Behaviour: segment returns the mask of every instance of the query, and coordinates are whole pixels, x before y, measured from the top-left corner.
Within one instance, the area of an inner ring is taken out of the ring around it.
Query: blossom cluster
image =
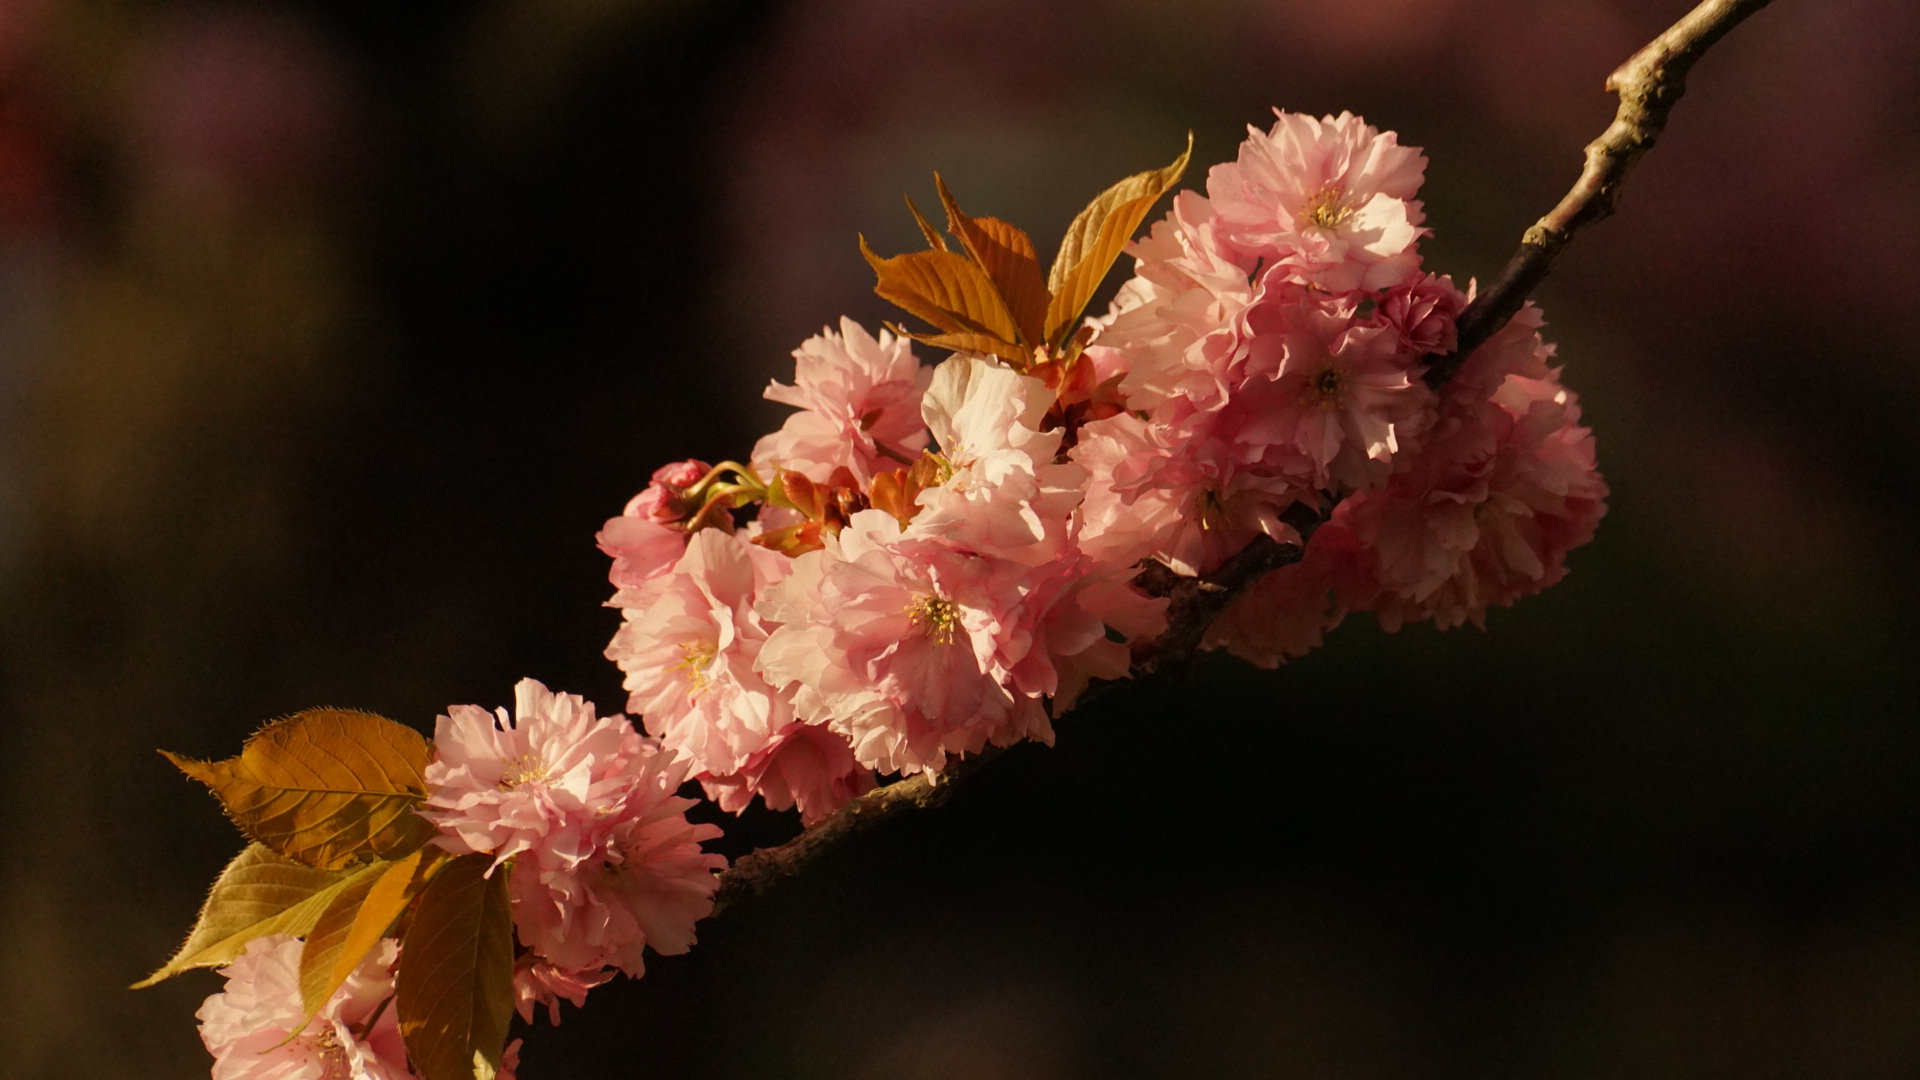
[[[557,1025],[561,999],[582,1006],[588,991],[621,973],[636,977],[644,973],[643,949],[667,955],[685,953],[694,942],[694,923],[710,913],[724,858],[700,849],[721,830],[685,820],[695,800],[678,797],[688,764],[636,732],[622,716],[596,717],[593,705],[527,678],[516,687],[514,713],[458,705],[439,718],[425,778],[432,792],[419,812],[439,827],[432,843],[454,856],[491,856],[490,874],[505,874],[518,950],[510,987],[516,1010],[529,1023],[540,1005]],[[301,1000],[302,940],[277,932],[256,938],[223,970],[228,984],[199,1010],[202,1039],[215,1057],[214,1080],[417,1080],[393,1007],[402,942],[383,937],[328,1001],[310,1017]],[[506,1046],[498,1078],[511,1080],[518,1062],[519,1039]]]
[[[1590,434],[1528,307],[1436,390],[1425,379],[1431,357],[1452,351],[1468,292],[1421,266],[1423,155],[1356,118],[1281,114],[1270,131],[1252,129],[1236,160],[1217,165],[1130,249],[1136,268],[1105,314],[1088,322],[1065,348],[971,350],[953,333],[936,340],[958,351],[928,369],[905,336],[843,320],[796,350],[796,378],[765,393],[798,409],[743,462],[668,464],[599,535],[624,621],[606,652],[625,671],[630,708],[724,808],[740,811],[755,797],[815,822],[888,774],[940,770],[948,757],[1027,739],[1052,740],[1051,722],[1091,680],[1124,677],[1132,654],[1166,629],[1166,605],[1136,580],[1154,562],[1189,577],[1207,574],[1260,534],[1305,547],[1304,558],[1257,581],[1208,630],[1204,643],[1268,667],[1309,650],[1349,611],[1373,611],[1384,625],[1482,623],[1486,609],[1554,584],[1605,510]],[[1287,522],[1304,512],[1322,523],[1308,538]]]
[[[643,975],[645,947],[666,956],[686,953],[694,941],[694,923],[710,913],[724,857],[701,851],[701,843],[721,835],[717,826],[688,823],[684,813],[696,803],[675,794],[686,778],[687,762],[638,734],[623,716],[595,717],[595,707],[577,695],[553,692],[533,679],[516,685],[514,714],[456,705],[435,725],[436,754],[425,775],[432,793],[421,813],[440,827],[435,843],[454,854],[488,853],[496,871],[511,862],[508,884],[517,939],[524,946],[513,973],[516,1009],[529,1022],[537,1005],[544,1005],[557,1025],[561,998],[581,1006],[588,991],[618,974]]]

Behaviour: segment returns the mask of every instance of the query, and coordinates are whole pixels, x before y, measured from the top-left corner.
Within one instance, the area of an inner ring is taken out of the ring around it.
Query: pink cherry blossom
[[[475,706],[454,707],[436,726],[436,757],[426,772],[430,795],[422,814],[440,826],[437,843],[457,853],[480,850],[514,862],[509,883],[519,939],[554,969],[582,980],[609,965],[636,976],[643,972],[643,947],[665,954],[684,953],[693,941],[693,924],[708,913],[725,858],[701,851],[700,842],[721,835],[717,826],[687,823],[684,812],[696,803],[674,794],[687,777],[688,763],[638,735],[622,716],[595,719],[593,706],[577,696],[553,693],[529,678],[517,685],[515,716],[494,718]]]
[[[589,990],[614,978],[616,972],[608,968],[586,971],[561,970],[534,952],[529,951],[521,954],[516,963],[513,979],[516,1010],[524,1021],[532,1024],[535,1007],[544,1006],[548,1011],[549,1023],[558,1026],[562,1020],[559,1005],[562,998],[577,1007],[583,1007]]]
[[[1063,433],[1037,430],[1054,397],[1041,380],[1019,374],[989,359],[958,353],[937,367],[923,401],[923,415],[939,446],[947,473],[941,483],[920,493],[919,504],[925,509],[911,524],[915,535],[940,536],[966,549],[1038,564],[1056,555],[1064,539],[1068,516],[1080,499],[1085,473],[1079,466],[1053,464]]]
[[[847,467],[862,484],[877,472],[911,462],[927,443],[920,416],[920,398],[928,378],[912,352],[910,342],[882,329],[877,339],[852,319],[842,318],[839,333],[827,328],[795,349],[796,375],[793,386],[775,382],[764,392],[766,397],[802,410],[787,419],[781,430],[762,438],[753,450],[752,463],[767,478],[777,469],[792,469],[824,484],[838,467]]]
[[[1455,288],[1450,277],[1423,274],[1394,286],[1382,294],[1368,323],[1389,328],[1395,333],[1402,353],[1415,357],[1453,352],[1457,342],[1455,322],[1471,298],[1471,291],[1464,293]]]
[[[1141,558],[1155,558],[1186,577],[1204,573],[1219,565],[1255,536],[1264,534],[1289,543],[1298,535],[1279,516],[1288,506],[1312,495],[1295,468],[1277,469],[1245,461],[1243,449],[1211,434],[1217,427],[1204,415],[1180,424],[1159,424],[1125,413],[1083,426],[1072,458],[1089,469],[1088,491],[1080,511],[1079,546],[1101,566],[1127,565]]]
[[[687,755],[695,773],[733,774],[792,719],[791,707],[754,669],[768,631],[754,607],[763,589],[788,571],[790,560],[731,533],[711,528],[695,534],[672,571],[645,588],[643,602],[625,608],[625,621],[605,652],[627,673],[628,708],[644,717],[646,728],[667,750]]]
[[[1429,617],[1442,629],[1468,622],[1484,626],[1484,611],[1557,583],[1565,574],[1567,553],[1590,539],[1605,508],[1606,485],[1595,468],[1592,432],[1580,425],[1577,398],[1551,372],[1543,380],[1509,375],[1491,400],[1449,408],[1416,464],[1381,490],[1361,493],[1344,503],[1324,530],[1348,531],[1370,559],[1360,565],[1370,572],[1345,586],[1348,604],[1373,609],[1388,629]]]
[[[1320,646],[1324,633],[1338,625],[1345,612],[1334,600],[1326,570],[1315,557],[1316,546],[1310,543],[1306,560],[1267,573],[1227,606],[1207,629],[1201,645],[1207,649],[1224,649],[1256,666],[1269,669]],[[1316,536],[1322,550],[1327,545]]]
[[[948,753],[977,751],[989,741],[1006,744],[1028,736],[1051,742],[1051,728],[1037,702],[1020,701],[1003,685],[1002,676],[1032,645],[1032,621],[1041,614],[1024,604],[1029,568],[1015,562],[961,549],[936,539],[906,536],[890,513],[863,510],[823,549],[800,556],[790,577],[770,589],[761,613],[780,625],[761,650],[761,671],[776,685],[793,684],[795,711],[802,721],[827,724],[850,740],[857,762],[883,772],[939,769]]]
[[[283,933],[254,938],[239,957],[219,972],[227,978],[224,990],[207,998],[198,1011],[201,1038],[214,1058],[213,1080],[414,1080],[391,1001],[398,944],[384,938],[310,1021],[305,1021],[298,976],[302,941]]]
[[[1167,599],[1148,596],[1131,582],[1138,570],[1131,565],[1100,567],[1083,554],[1078,566],[1063,565],[1056,575],[1067,594],[1049,608],[1043,622],[1048,670],[1043,692],[1051,695],[1053,716],[1059,717],[1072,708],[1091,679],[1115,680],[1126,677],[1131,667],[1130,643],[1154,638],[1167,628]]]
[[[1383,481],[1407,431],[1419,428],[1430,393],[1421,378],[1420,354],[1402,351],[1398,336],[1391,329],[1356,325],[1353,305],[1294,288],[1277,294],[1248,312],[1248,380],[1217,422],[1221,437],[1239,446],[1242,459],[1282,464],[1291,458],[1300,461],[1311,486],[1324,489],[1335,483],[1351,488],[1374,486]]]
[[[545,866],[573,867],[594,854],[607,820],[629,796],[633,773],[654,754],[621,715],[596,719],[593,706],[577,695],[552,692],[536,680],[524,679],[516,686],[514,718],[501,708],[496,718],[477,706],[454,706],[435,723],[435,755],[425,773],[430,795],[421,813],[441,828],[435,843],[457,854],[494,853],[495,865],[528,851]]]
[[[799,809],[803,825],[813,825],[877,784],[872,770],[857,763],[846,739],[824,727],[795,722],[786,726],[760,751],[749,757],[737,771],[726,775],[703,774],[697,775],[709,797],[725,810],[741,814],[757,793],[771,810]]]
[[[1132,409],[1151,409],[1174,397],[1182,397],[1203,409],[1217,408],[1225,399],[1243,354],[1239,319],[1259,292],[1246,271],[1224,248],[1216,234],[1216,214],[1207,199],[1193,191],[1177,193],[1170,213],[1129,249],[1136,258],[1136,275],[1123,285],[1107,315],[1098,321],[1101,331],[1090,353],[1108,366],[1126,370],[1122,385]]]
[[[710,914],[724,856],[702,852],[700,842],[722,835],[715,825],[687,823],[684,812],[697,802],[672,794],[685,779],[685,763],[655,753],[644,758],[626,797],[597,832],[598,842],[588,858],[567,869],[539,860],[517,862],[509,882],[519,940],[559,971],[592,972],[610,966],[636,978],[644,973],[643,948],[665,955],[685,954],[695,941],[694,923]]]
[[[1416,148],[1399,146],[1394,132],[1381,133],[1350,113],[1320,118],[1275,110],[1278,119],[1269,133],[1251,127],[1236,161],[1213,166],[1208,178],[1208,193],[1219,218],[1222,237],[1246,264],[1259,259],[1265,274],[1285,277],[1334,292],[1390,288],[1417,272],[1423,211],[1415,196],[1421,184],[1426,161]]]
[[[702,480],[711,467],[697,459],[665,465],[654,472],[650,485],[628,502],[621,516],[610,519],[596,538],[599,548],[615,560],[608,576],[615,586],[624,590],[638,587],[673,565],[686,547],[688,533],[680,525],[700,509],[686,496],[686,489]]]

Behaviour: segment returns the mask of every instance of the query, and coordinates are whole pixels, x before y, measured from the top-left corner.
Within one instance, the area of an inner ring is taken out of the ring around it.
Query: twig
[[[1467,355],[1507,324],[1580,229],[1613,213],[1626,172],[1656,141],[1684,87],[1685,74],[1709,46],[1771,0],[1706,0],[1613,72],[1605,85],[1622,99],[1614,122],[1586,148],[1586,165],[1579,179],[1557,206],[1525,233],[1520,247],[1492,284],[1465,309],[1457,323],[1457,351],[1431,359],[1426,379],[1436,389],[1453,376]],[[1169,599],[1169,630],[1134,652],[1133,677],[1182,675],[1189,669],[1204,632],[1231,601],[1266,573],[1297,561],[1325,513],[1297,504],[1281,516],[1301,534],[1301,544],[1284,544],[1260,535],[1213,572],[1200,578],[1183,578],[1156,564],[1138,576],[1143,589]],[[840,842],[910,809],[940,805],[958,782],[998,753],[991,746],[985,753],[959,760],[937,779],[924,773],[869,791],[783,845],[752,851],[722,875],[714,914],[745,897],[758,896],[799,873]],[[1081,701],[1114,684],[1092,686]]]
[[[1585,148],[1585,165],[1578,180],[1555,208],[1526,232],[1520,245],[1488,289],[1478,295],[1458,319],[1456,350],[1432,361],[1425,379],[1436,389],[1453,376],[1468,355],[1505,326],[1543,279],[1579,230],[1614,213],[1626,175],[1662,133],[1671,109],[1684,92],[1686,74],[1705,51],[1745,18],[1767,5],[1771,0],[1706,0],[1615,70],[1606,81],[1606,90],[1618,93],[1621,102],[1611,126]]]
[[[717,915],[742,898],[757,896],[803,871],[827,851],[849,837],[865,831],[908,810],[938,806],[945,802],[956,783],[999,753],[1001,748],[989,746],[981,753],[959,760],[941,774],[921,773],[875,789],[857,797],[825,819],[809,827],[792,840],[778,846],[758,849],[739,859],[722,876],[712,915]]]

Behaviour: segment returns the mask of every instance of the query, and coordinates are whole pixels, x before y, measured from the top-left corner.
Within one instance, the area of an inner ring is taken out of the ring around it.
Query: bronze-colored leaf
[[[1047,313],[1045,332],[1048,343],[1056,347],[1062,342],[1153,204],[1180,180],[1192,152],[1192,137],[1189,133],[1186,149],[1171,165],[1122,179],[1095,199],[1072,221],[1049,272],[1048,287],[1052,297]]]
[[[973,218],[962,211],[942,178],[936,173],[936,187],[948,216],[948,229],[960,239],[967,253],[989,278],[1013,320],[1020,342],[1030,349],[1043,343],[1044,322],[1050,299],[1030,236],[1015,226],[995,218]]]
[[[398,861],[374,864],[339,891],[309,931],[301,955],[299,977],[303,1005],[309,1017],[321,1008],[391,929],[415,897],[423,891],[447,858],[443,850],[429,845]]]
[[[945,251],[948,247],[944,239],[908,195],[904,197],[907,206],[916,223],[920,229],[930,249]]]
[[[889,324],[896,334],[923,344],[955,351],[971,351],[997,356],[1008,361],[1016,370],[1024,371],[1033,356],[1031,351],[1020,345],[995,338],[989,335],[973,333],[917,334]]]
[[[242,832],[282,854],[322,869],[337,869],[361,862],[405,857],[433,835],[434,825],[412,812],[427,795],[423,772],[431,753],[425,739],[412,729],[376,715],[348,710],[314,709],[268,725],[250,739],[240,756],[218,762],[202,762],[163,752],[181,770],[211,787]]]
[[[478,853],[449,860],[421,896],[403,940],[395,1003],[400,1029],[414,1069],[425,1080],[489,1080],[500,1066],[513,1002],[512,981],[514,951],[506,866],[485,877],[493,856]]]
[[[1018,337],[1012,318],[987,274],[967,258],[951,251],[929,250],[882,259],[860,238],[861,251],[877,274],[876,293],[945,332],[985,334],[1012,345]]]
[[[355,877],[352,872],[320,870],[280,855],[260,843],[253,843],[232,860],[216,880],[188,938],[169,962],[132,988],[145,988],[190,968],[222,966],[239,956],[253,938],[276,933],[306,935],[330,902]]]

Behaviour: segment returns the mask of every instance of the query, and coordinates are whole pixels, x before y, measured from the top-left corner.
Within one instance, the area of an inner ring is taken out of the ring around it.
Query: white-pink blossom
[[[1038,429],[1054,397],[1041,380],[1019,374],[989,359],[958,353],[937,367],[923,400],[923,415],[937,442],[944,465],[942,482],[921,492],[917,500],[923,509],[910,526],[915,535],[940,536],[963,548],[1037,564],[1057,556],[1065,537],[1067,518],[1080,499],[1085,473],[1078,465],[1053,464],[1063,433]]]
[[[665,749],[687,755],[695,773],[733,774],[792,719],[790,706],[754,669],[768,631],[755,609],[762,590],[787,572],[790,559],[748,542],[746,537],[710,528],[695,534],[671,572],[656,578],[624,612],[625,620],[605,652],[626,674],[629,710],[642,716],[648,732],[660,738]]]
[[[213,1080],[414,1080],[391,1000],[398,944],[384,938],[312,1018],[307,1020],[299,985],[299,964],[303,943],[284,933],[255,938],[234,961],[219,971],[227,979],[223,990],[207,998],[197,1012],[201,1038],[214,1057]],[[511,1078],[511,1066],[500,1075]]]
[[[1090,352],[1099,362],[1126,371],[1121,386],[1134,410],[1152,409],[1171,398],[1182,397],[1201,409],[1213,409],[1224,403],[1243,355],[1240,316],[1261,290],[1218,240],[1214,210],[1206,198],[1190,190],[1177,193],[1168,215],[1128,249],[1136,258],[1136,274],[1121,287],[1107,315],[1097,321],[1101,331]]]
[[[929,377],[913,354],[910,342],[883,329],[877,339],[852,319],[842,318],[838,334],[829,327],[794,350],[796,373],[794,385],[771,383],[764,396],[800,409],[778,431],[762,438],[753,451],[752,462],[765,478],[780,469],[796,470],[821,483],[827,482],[836,468],[845,467],[863,484],[877,472],[911,462],[926,444],[927,436],[920,419],[920,397]]]
[[[1208,178],[1208,193],[1219,219],[1219,232],[1245,265],[1261,264],[1263,274],[1284,277],[1333,292],[1389,288],[1417,273],[1423,211],[1415,196],[1423,179],[1425,159],[1416,148],[1399,146],[1395,133],[1382,133],[1350,113],[1319,118],[1276,110],[1277,121],[1268,133],[1251,127],[1236,161],[1213,166]]]
[[[607,819],[628,799],[633,775],[653,753],[622,715],[596,718],[593,705],[577,695],[552,692],[536,680],[524,679],[516,685],[514,716],[500,708],[496,716],[475,705],[454,706],[435,723],[435,755],[425,773],[430,795],[420,813],[441,829],[435,843],[457,854],[484,852],[495,855],[495,865],[528,851],[545,866],[572,867],[587,859],[596,850]]]

